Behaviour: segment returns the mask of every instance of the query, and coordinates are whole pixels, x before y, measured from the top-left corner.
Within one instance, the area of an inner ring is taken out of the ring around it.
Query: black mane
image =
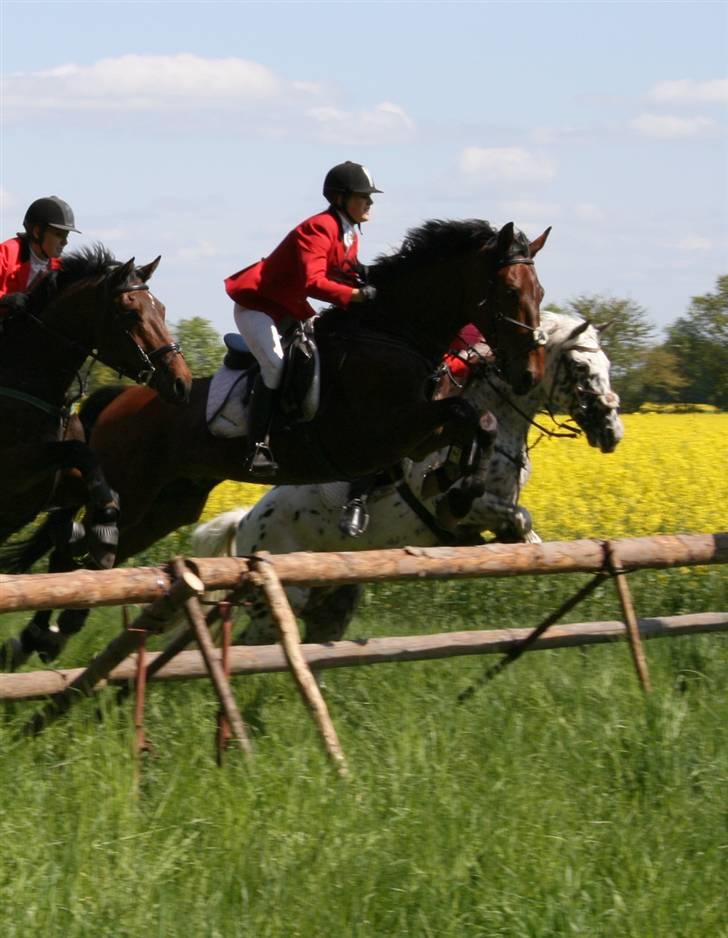
[[[32,307],[37,313],[59,294],[76,284],[88,279],[99,281],[115,267],[119,266],[119,262],[104,245],[97,243],[91,246],[83,247],[62,256],[61,269],[52,272],[42,278],[30,292]],[[134,279],[133,271],[129,281]]]
[[[399,251],[390,255],[381,255],[375,259],[370,271],[377,283],[407,271],[414,271],[442,260],[463,255],[495,243],[497,231],[488,221],[477,219],[467,220],[430,220],[420,227],[411,229],[407,232]]]
[[[80,280],[97,276],[100,277],[119,264],[113,254],[102,244],[97,243],[89,247],[84,247],[63,255],[61,262],[61,268],[56,275],[57,288],[62,289]]]

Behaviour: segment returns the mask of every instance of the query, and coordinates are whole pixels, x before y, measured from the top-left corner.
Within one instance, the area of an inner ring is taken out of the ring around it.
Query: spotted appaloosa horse
[[[487,468],[486,490],[453,533],[438,524],[438,498],[424,498],[421,487],[429,471],[445,459],[446,449],[418,463],[404,461],[402,481],[385,483],[369,497],[370,522],[365,532],[356,538],[346,537],[339,528],[340,513],[349,491],[346,483],[275,487],[251,509],[237,509],[222,514],[194,530],[192,551],[196,556],[245,555],[265,550],[275,554],[296,551],[344,551],[473,542],[475,533],[489,529],[500,540],[540,541],[518,499],[531,470],[527,437],[538,412],[567,413],[583,432],[589,444],[606,453],[613,452],[623,435],[618,396],[611,390],[608,360],[599,343],[600,326],[544,310],[541,323],[547,334],[545,376],[543,382],[524,397],[516,397],[488,364],[476,369],[464,396],[480,411],[489,410],[497,417],[499,429],[496,446]],[[356,585],[310,588],[290,587],[286,590],[293,609],[305,623],[307,641],[328,641],[341,639],[357,607],[363,587]],[[276,634],[266,603],[253,599],[248,608],[250,624],[242,640],[249,645],[276,641]],[[561,435],[576,436],[580,430],[562,426]]]

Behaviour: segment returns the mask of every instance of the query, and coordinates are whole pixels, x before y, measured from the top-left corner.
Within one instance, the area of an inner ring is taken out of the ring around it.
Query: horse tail
[[[88,441],[92,429],[101,412],[126,389],[126,385],[105,385],[92,392],[81,405],[78,416],[83,426],[86,438]]]
[[[28,538],[4,545],[0,549],[0,572],[10,574],[17,574],[27,572],[33,565],[50,551],[56,545],[52,536],[52,524],[49,517],[43,523],[36,528]]]
[[[242,520],[249,512],[251,508],[245,507],[227,511],[196,527],[191,536],[191,548],[193,556],[207,557],[236,556],[235,544],[238,528]]]

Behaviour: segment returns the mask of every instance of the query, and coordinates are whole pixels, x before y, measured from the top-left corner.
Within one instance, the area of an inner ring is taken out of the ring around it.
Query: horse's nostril
[[[189,390],[186,382],[180,378],[176,378],[174,384],[173,392],[176,401],[180,403],[186,403],[189,398]]]

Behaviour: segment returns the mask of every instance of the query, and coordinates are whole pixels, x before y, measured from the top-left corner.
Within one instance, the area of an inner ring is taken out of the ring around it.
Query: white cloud
[[[606,216],[602,209],[597,205],[593,203],[578,203],[574,209],[574,214],[579,220],[593,222],[601,222],[606,220]]]
[[[728,103],[728,79],[706,81],[684,80],[663,81],[659,82],[652,87],[648,94],[651,99],[659,102],[678,103]]]
[[[16,207],[18,203],[17,198],[4,187],[0,186],[0,210],[4,211]]]
[[[645,136],[666,139],[692,137],[697,136],[710,130],[716,125],[714,120],[701,116],[689,118],[685,118],[668,115],[642,114],[631,121],[631,126],[639,133]]]
[[[485,182],[518,181],[544,181],[552,179],[556,172],[556,165],[553,160],[534,154],[520,147],[484,148],[471,146],[464,149],[461,153],[459,162],[460,168],[464,175],[474,180]]]
[[[210,241],[202,240],[193,245],[180,248],[175,252],[175,257],[185,260],[197,260],[203,258],[217,257],[220,253],[218,247]]]
[[[688,252],[701,252],[710,251],[713,246],[712,242],[708,239],[702,236],[696,235],[688,235],[678,241],[676,246],[680,250]]]
[[[154,110],[178,107],[186,110],[198,105],[224,107],[249,102],[259,102],[278,96],[286,91],[286,84],[264,65],[238,58],[206,59],[195,55],[182,53],[177,55],[163,56],[130,54],[101,60],[91,65],[68,64],[42,71],[14,75],[5,80],[2,92],[5,108],[21,108],[26,111],[56,109],[69,110]]]
[[[414,122],[400,106],[386,100],[369,110],[351,112],[331,106],[321,106],[308,109],[305,113],[316,122],[320,139],[327,143],[376,143],[409,135],[415,126]]]
[[[22,119],[35,110],[59,115],[69,111],[96,120],[99,113],[128,112],[164,116],[182,112],[226,119],[231,111],[254,110],[256,119],[249,130],[272,138],[312,133],[327,143],[377,143],[401,138],[414,130],[414,122],[401,106],[389,101],[380,102],[374,108],[351,111],[329,104],[337,90],[317,81],[286,80],[264,65],[241,58],[207,58],[181,52],[174,55],[148,55],[128,54],[113,58],[106,58],[89,65],[66,64],[46,70],[12,75],[0,84],[5,114]]]
[[[118,242],[129,238],[129,233],[126,229],[118,227],[111,227],[109,228],[100,228],[89,231],[83,231],[86,236],[98,241],[104,242],[111,241]]]
[[[500,210],[499,214],[504,217],[524,218],[525,217],[549,221],[561,215],[561,208],[558,204],[554,203],[525,200],[507,200],[500,203]]]

